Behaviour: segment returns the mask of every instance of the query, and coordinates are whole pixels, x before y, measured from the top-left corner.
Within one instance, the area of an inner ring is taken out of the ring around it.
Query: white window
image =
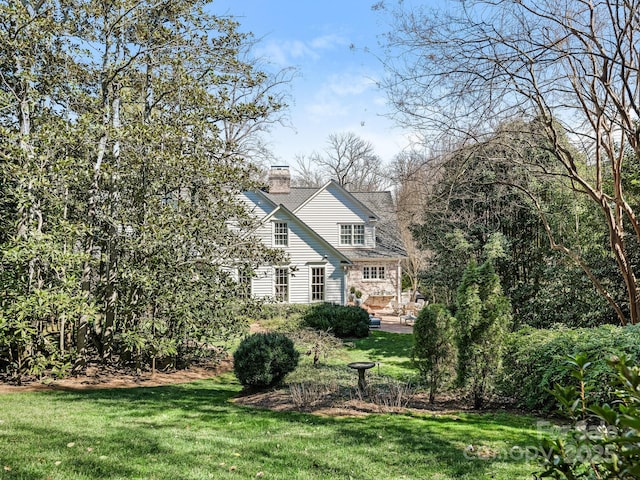
[[[363,266],[363,280],[385,280],[385,266]]]
[[[288,224],[285,222],[274,222],[274,246],[288,246]]]
[[[365,241],[365,228],[363,224],[344,224],[340,226],[340,245],[364,245]]]
[[[282,268],[275,268],[275,275],[274,292],[276,300],[282,302],[289,302],[289,269],[286,267]]]
[[[311,301],[325,301],[325,267],[312,267],[311,272]]]
[[[252,285],[250,272],[246,269],[240,269],[238,273],[238,294],[239,298],[247,299],[251,297],[251,291]]]

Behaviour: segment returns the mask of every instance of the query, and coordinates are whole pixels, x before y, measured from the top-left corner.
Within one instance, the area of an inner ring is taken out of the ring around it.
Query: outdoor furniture
[[[399,304],[397,300],[391,300],[390,305],[393,315],[398,316],[400,316],[403,312],[402,306]]]
[[[381,326],[381,319],[377,317],[376,318],[373,314],[369,314],[369,328],[380,328]]]
[[[418,312],[420,310],[421,306],[414,302],[409,302],[401,306],[401,312],[399,315],[400,323],[403,323],[407,325],[410,323],[413,324],[417,318]]]
[[[417,318],[416,316],[411,313],[407,313],[409,314],[400,315],[400,324],[405,323],[403,324],[409,325],[410,321],[412,325],[413,324]]]
[[[348,367],[354,369],[358,370],[359,379],[358,380],[358,387],[361,393],[364,393],[366,386],[365,374],[366,370],[374,367],[376,363],[372,362],[353,362],[348,364]]]
[[[373,310],[380,310],[385,308],[394,297],[394,295],[384,295],[374,294],[368,296],[364,303]]]

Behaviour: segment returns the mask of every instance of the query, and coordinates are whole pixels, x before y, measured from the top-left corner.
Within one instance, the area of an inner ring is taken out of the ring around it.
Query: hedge
[[[509,334],[503,357],[501,377],[498,386],[499,393],[512,399],[520,406],[530,410],[548,412],[555,410],[557,403],[549,391],[556,383],[563,386],[576,385],[576,381],[571,375],[567,365],[567,357],[585,352],[593,362],[588,371],[588,379],[595,388],[589,392],[589,399],[600,403],[610,401],[613,397],[613,374],[605,361],[613,355],[628,357],[630,363],[637,364],[640,359],[640,325],[621,327],[605,325],[601,327],[573,329],[566,328],[552,329],[538,329],[528,328]]]

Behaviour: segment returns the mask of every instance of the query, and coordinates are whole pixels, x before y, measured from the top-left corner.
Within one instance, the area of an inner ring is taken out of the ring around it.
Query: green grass
[[[229,401],[241,391],[230,374],[218,379],[165,387],[64,392],[28,393],[0,395],[0,479],[215,479],[240,478],[288,479],[529,479],[536,466],[507,454],[513,446],[536,445],[535,420],[528,417],[500,414],[445,416],[373,415],[363,418],[334,418],[295,413],[280,413],[237,406]],[[467,444],[487,446],[501,454],[493,459],[465,458],[464,449]]]
[[[340,358],[346,362],[363,361],[368,361],[379,362],[379,373],[401,379],[414,376],[417,372],[411,361],[411,357],[413,346],[413,335],[386,332],[382,331],[372,331],[369,337],[353,341],[353,348],[347,348]]]
[[[333,351],[328,358],[322,357],[318,365],[314,367],[310,356],[301,355],[299,365],[295,371],[286,377],[287,383],[307,382],[334,383],[341,385],[354,385],[357,380],[357,373],[346,366],[349,362],[366,361],[378,362],[377,366],[369,372],[369,375],[377,375],[383,377],[391,377],[403,381],[408,380],[417,381],[417,370],[411,362],[410,357],[413,346],[413,335],[391,333],[382,331],[373,331],[369,337],[365,338],[345,341],[346,347],[338,351]]]

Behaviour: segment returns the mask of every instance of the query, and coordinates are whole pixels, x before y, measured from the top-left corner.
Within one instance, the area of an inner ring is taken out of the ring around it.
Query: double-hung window
[[[273,226],[274,238],[274,246],[288,246],[288,224],[285,222],[274,222]]]
[[[281,268],[279,267],[275,269],[274,295],[276,300],[280,302],[289,302],[289,268],[287,267]]]
[[[385,280],[385,266],[363,266],[363,280]]]
[[[325,267],[311,267],[311,299],[313,302],[325,300]]]
[[[340,245],[346,246],[347,245],[362,246],[365,242],[365,228],[363,224],[341,224],[340,227]]]
[[[248,270],[244,269],[240,269],[238,272],[238,294],[239,298],[248,299],[251,295],[251,276]]]

